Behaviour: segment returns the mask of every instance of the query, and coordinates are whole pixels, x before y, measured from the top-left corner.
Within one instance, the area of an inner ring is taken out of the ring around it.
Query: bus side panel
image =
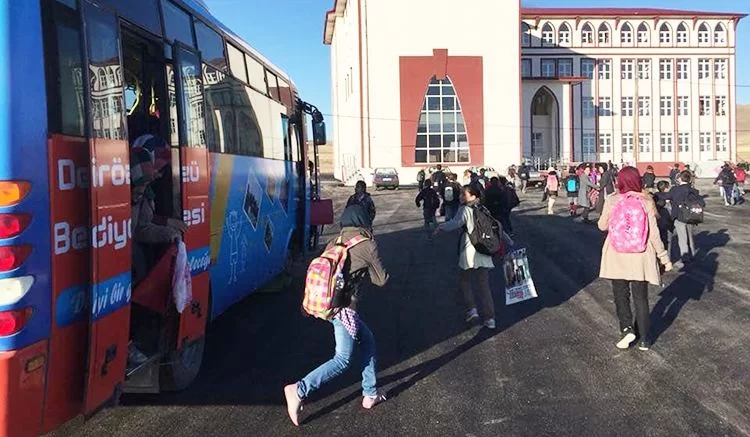
[[[213,317],[223,312],[230,306],[265,284],[282,271],[290,236],[296,228],[296,191],[298,186],[292,162],[252,157],[218,154],[212,154],[211,187],[212,222],[211,226],[212,246],[211,258],[215,260],[211,267],[212,311]]]
[[[89,256],[88,166],[88,143],[86,139],[53,134],[49,142],[50,208],[50,225],[52,232],[52,322],[49,342],[50,360],[48,367],[47,395],[43,419],[43,432],[48,432],[81,413],[83,399],[88,337],[87,296],[90,281]]]
[[[210,227],[209,223],[210,211],[209,193],[208,150],[204,148],[195,148],[187,147],[182,149],[181,154],[183,220],[189,227],[184,237],[188,253],[188,262],[193,276],[192,289],[192,303],[180,316],[180,323],[178,339],[178,349],[183,347],[184,343],[197,339],[204,335],[207,321],[209,317],[209,295],[208,258],[210,243]]]
[[[44,399],[45,365],[47,345],[47,341],[42,341],[20,350],[9,352],[0,352],[0,437],[35,437],[40,434],[40,414]]]

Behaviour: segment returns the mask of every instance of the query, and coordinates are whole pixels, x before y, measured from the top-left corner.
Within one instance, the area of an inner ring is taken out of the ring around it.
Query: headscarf
[[[151,201],[155,198],[155,194],[149,185],[156,179],[157,173],[161,171],[169,162],[169,150],[164,147],[159,147],[155,150],[151,150],[144,146],[137,146],[132,148],[130,155],[130,168],[131,188],[146,186],[143,196]],[[133,199],[134,203],[141,199]]]
[[[353,204],[346,207],[341,216],[340,223],[341,228],[350,227],[368,229],[372,226],[371,221],[367,212],[360,204]]]

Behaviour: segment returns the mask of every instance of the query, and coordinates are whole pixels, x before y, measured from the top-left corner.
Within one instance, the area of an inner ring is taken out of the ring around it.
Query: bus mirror
[[[325,121],[321,121],[319,122],[313,122],[313,139],[315,145],[325,145],[327,142]]]

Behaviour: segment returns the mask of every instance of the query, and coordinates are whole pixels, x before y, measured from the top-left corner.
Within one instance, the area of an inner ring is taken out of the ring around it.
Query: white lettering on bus
[[[96,160],[92,158],[92,164],[91,168],[85,167],[77,167],[74,161],[70,159],[62,159],[58,160],[58,186],[59,190],[64,191],[72,190],[78,188],[86,188],[91,185],[94,187],[101,187],[108,183],[114,186],[130,185],[130,171],[129,164],[122,165],[122,158],[116,157],[112,159],[112,164],[106,164],[96,165]]]
[[[205,204],[202,202],[200,207],[183,211],[183,220],[187,226],[193,226],[201,224],[206,222]]]
[[[189,264],[191,272],[201,271],[205,271],[209,267],[210,263],[210,253],[207,251],[197,256],[189,259]]]
[[[200,181],[200,168],[197,161],[192,161],[187,165],[182,167],[182,181],[186,183],[190,182],[194,183]]]
[[[101,248],[107,245],[113,245],[115,250],[123,249],[127,244],[127,240],[132,238],[131,223],[131,219],[119,221],[114,221],[113,216],[106,216],[101,218],[101,223],[95,225],[89,230],[84,226],[80,226],[73,228],[68,222],[63,222],[55,223],[53,228],[54,242],[54,252],[56,256],[74,250],[86,249],[89,245],[89,234],[95,248]]]

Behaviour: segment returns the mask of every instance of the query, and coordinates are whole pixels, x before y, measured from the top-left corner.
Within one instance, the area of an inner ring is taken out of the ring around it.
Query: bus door
[[[181,43],[177,42],[173,45],[173,72],[174,98],[176,105],[179,146],[183,220],[188,227],[184,237],[192,276],[192,303],[181,313],[177,338],[177,349],[185,352],[194,349],[197,354],[202,353],[202,343],[207,321],[210,316],[209,293],[210,235],[209,216],[209,157],[206,143],[205,130],[202,64],[198,53]],[[194,356],[192,352],[184,356]],[[172,106],[173,116],[176,107]]]
[[[124,113],[119,23],[115,14],[84,0],[83,13],[87,50],[88,99],[89,105],[89,187],[91,227],[90,242],[90,267],[91,277],[89,291],[89,344],[84,406],[84,414],[90,414],[109,400],[119,395],[125,376],[129,335],[131,278],[131,197],[128,172],[129,152]]]

